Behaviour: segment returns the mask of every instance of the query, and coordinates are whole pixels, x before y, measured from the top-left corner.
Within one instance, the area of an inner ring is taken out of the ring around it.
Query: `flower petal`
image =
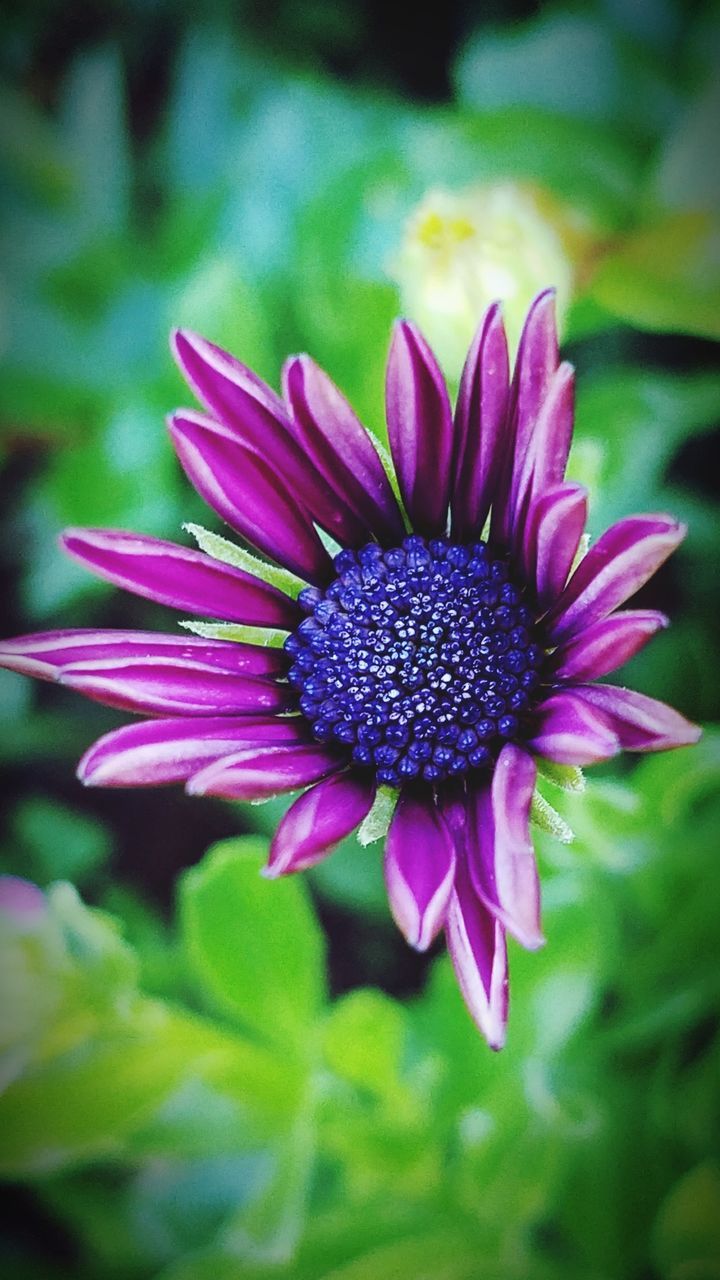
[[[271,680],[240,675],[194,659],[150,658],[133,657],[122,659],[109,658],[67,665],[60,669],[57,678],[60,683],[104,704],[125,710],[166,715],[218,714],[223,715],[254,714],[284,710],[295,702],[295,695],[289,686]]]
[[[513,392],[517,424],[515,440],[518,459],[524,458],[553,375],[558,367],[558,343],[555,310],[555,288],[548,288],[540,293],[532,302],[526,318],[520,340],[513,378]]]
[[[508,412],[509,366],[507,340],[499,306],[495,304],[488,309],[475,336],[464,365],[455,413],[455,450],[451,501],[453,536],[462,541],[480,536],[488,515],[497,479],[500,473],[505,442],[503,430]]]
[[[271,878],[305,869],[314,865],[330,853],[339,842],[353,832],[364,819],[372,806],[375,794],[375,781],[348,771],[325,779],[306,791],[291,805],[276,829],[270,848],[268,864],[264,874]]]
[[[427,949],[443,925],[454,880],[455,864],[454,842],[442,816],[430,797],[421,797],[405,790],[400,797],[391,822],[386,843],[384,867],[386,884],[393,917],[410,945],[421,951]]]
[[[179,367],[202,403],[225,427],[236,442],[258,455],[278,478],[281,485],[309,511],[312,517],[338,541],[348,545],[362,545],[363,527],[344,498],[342,487],[315,466],[315,461],[298,443],[283,401],[251,371],[220,348],[187,330],[180,330],[173,335],[172,344]]]
[[[530,808],[536,780],[536,766],[531,757],[519,747],[509,744],[502,749],[494,769],[491,785],[472,790],[468,797],[467,852],[471,879],[478,897],[508,931],[527,949],[536,949],[545,943],[540,924],[540,888],[535,856],[529,829]]]
[[[634,691],[610,685],[593,685],[575,686],[573,693],[588,709],[601,716],[616,735],[622,749],[633,751],[659,751],[694,744],[701,737],[701,729],[672,708],[659,701]]]
[[[563,482],[572,437],[574,417],[574,371],[571,365],[563,362],[551,376],[523,459],[518,459],[519,471],[515,483],[512,523],[516,546],[522,539],[531,503],[546,492],[549,486],[555,486]]]
[[[587,519],[587,491],[578,485],[568,483],[550,488],[532,503],[522,542],[523,568],[527,577],[535,582],[536,598],[541,609],[547,609],[555,602],[565,586],[578,550]]]
[[[508,1010],[508,977],[506,940],[504,928],[474,893],[463,851],[458,856],[454,889],[450,898],[445,927],[449,953],[464,1000],[472,1016],[491,1048],[499,1051],[504,1045]]]
[[[210,795],[239,800],[260,800],[308,786],[345,769],[348,761],[338,754],[315,745],[250,746],[249,747],[211,765],[191,777],[186,787],[189,794]]]
[[[492,537],[501,545],[509,546],[513,528],[520,478],[545,395],[558,364],[558,347],[555,317],[555,290],[549,288],[538,295],[530,307],[520,340],[510,392],[510,401],[507,426],[506,461],[503,475],[498,479],[493,507]]]
[[[262,437],[266,427],[264,413],[282,420],[284,408],[281,398],[254,372],[220,347],[188,329],[177,329],[171,335],[171,348],[181,372],[196,395],[209,411],[230,424],[236,421],[243,424],[257,415],[248,428]]]
[[[34,883],[25,879],[11,875],[0,874],[0,916],[12,921],[17,926],[31,927],[40,922],[47,912],[48,901],[44,892]]]
[[[153,786],[182,782],[209,763],[234,753],[246,743],[260,741],[305,742],[309,735],[307,726],[301,718],[260,718],[248,716],[242,719],[227,717],[199,717],[150,720],[124,726],[105,735],[92,745],[81,759],[77,772],[81,781],[88,786],[124,787]]]
[[[687,527],[664,515],[636,515],[619,521],[604,533],[581,561],[547,619],[549,641],[555,644],[575,636],[588,625],[606,616],[642,587],[677,547],[685,535]]]
[[[360,545],[371,536],[391,545],[402,540],[404,529],[402,517],[384,467],[369,433],[363,426],[344,397],[326,373],[308,355],[298,355],[287,361],[283,371],[283,381],[286,399],[291,410],[290,427],[301,446],[316,468],[357,517],[361,527],[360,541],[344,539],[345,545]]]
[[[69,529],[62,535],[61,544],[70,555],[99,576],[124,589],[163,604],[203,616],[250,625],[294,630],[304,615],[298,605],[274,587],[241,570],[224,564],[201,552],[154,538],[122,531],[93,529]]]
[[[135,631],[79,629],[30,634],[0,642],[0,666],[40,679],[54,680],[61,669],[70,665],[100,660],[123,661],[128,658],[147,658],[166,657],[178,660],[195,660],[239,674],[266,676],[282,674],[288,667],[288,658],[283,649],[223,641],[210,641],[195,637]]]
[[[639,651],[657,632],[669,625],[669,619],[661,612],[650,610],[630,610],[615,613],[590,625],[575,638],[558,647],[549,658],[549,664],[560,679],[577,681],[596,680],[620,667]]]
[[[388,362],[386,382],[386,403],[389,440],[403,500],[412,525],[417,532],[430,536],[444,534],[446,527],[449,498],[453,444],[453,422],[449,399],[443,376],[427,343],[415,326],[407,321],[398,321],[395,326]]]
[[[619,752],[621,745],[617,735],[613,732],[606,719],[591,707],[573,690],[552,693],[537,710],[535,729],[527,744],[532,751],[557,763],[581,766],[588,765],[611,758]]]
[[[201,415],[186,411],[174,414],[170,421],[170,431],[178,457],[192,484],[210,506],[239,533],[268,556],[308,581],[323,584],[333,576],[332,563],[319,538],[310,518],[298,504],[267,459],[241,443],[228,429]]]

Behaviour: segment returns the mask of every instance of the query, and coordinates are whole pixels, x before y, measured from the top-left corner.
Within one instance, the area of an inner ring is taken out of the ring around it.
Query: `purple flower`
[[[693,743],[700,731],[675,711],[648,697],[598,681],[637,652],[668,619],[647,609],[619,610],[677,547],[686,530],[667,515],[632,516],[617,523],[576,564],[586,519],[587,492],[564,478],[573,425],[573,371],[558,358],[552,291],[538,296],[527,317],[512,380],[503,323],[497,305],[486,313],[466,360],[454,415],[437,361],[416,327],[401,320],[394,331],[387,372],[387,421],[400,501],[374,443],[335,386],[308,356],[293,357],[285,366],[283,400],[223,350],[184,330],[174,337],[176,359],[207,413],[180,411],[170,419],[170,434],[186,474],[211,507],[252,546],[305,583],[296,595],[211,555],[140,535],[106,530],[68,530],[62,541],[70,554],[105,579],[155,601],[207,618],[287,633],[283,648],[203,635],[91,631],[52,632],[4,642],[0,660],[10,669],[61,682],[112,706],[154,717],[113,731],[92,746],[78,766],[86,784],[122,787],[182,782],[189,792],[251,801],[302,788],[272,840],[267,875],[274,876],[313,866],[365,820],[379,784],[399,794],[386,840],[385,873],[392,914],[411,945],[425,950],[443,927],[464,998],[492,1047],[503,1045],[508,999],[506,933],[530,949],[542,945],[539,882],[528,826],[539,756],[561,765],[584,766],[626,750],[651,751]],[[333,558],[320,530],[343,548]]]

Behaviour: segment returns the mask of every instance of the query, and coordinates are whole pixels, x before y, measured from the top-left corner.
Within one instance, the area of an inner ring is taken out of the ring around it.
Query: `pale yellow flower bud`
[[[467,349],[483,312],[490,303],[501,300],[512,353],[516,350],[521,327],[531,299],[542,289],[552,284],[557,289],[557,308],[560,327],[571,296],[574,267],[566,249],[560,216],[554,217],[552,199],[527,186],[505,180],[458,193],[440,189],[428,192],[408,220],[400,249],[390,265],[390,273],[400,287],[403,313],[419,325],[451,380],[458,380]]]

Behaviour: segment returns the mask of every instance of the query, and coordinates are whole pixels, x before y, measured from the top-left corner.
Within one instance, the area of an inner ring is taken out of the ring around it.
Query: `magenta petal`
[[[595,710],[574,689],[552,693],[537,711],[533,735],[526,745],[536,753],[557,763],[584,766],[608,759],[617,754],[621,747],[618,737],[609,725],[606,718]]]
[[[417,532],[430,536],[444,534],[446,530],[453,446],[453,420],[447,391],[442,374],[430,348],[415,326],[407,321],[398,321],[395,326],[388,362],[386,381],[386,403],[389,440],[403,500],[412,525]]]
[[[518,472],[516,477],[513,502],[512,523],[515,544],[521,543],[530,507],[534,500],[542,496],[550,486],[554,487],[563,481],[572,437],[574,417],[574,371],[569,364],[563,362],[550,378],[523,460],[518,459]]]
[[[270,848],[268,864],[264,874],[271,878],[305,869],[314,865],[328,855],[340,841],[352,833],[364,819],[372,806],[375,794],[375,780],[362,778],[353,773],[343,772],[325,779],[301,795],[290,807],[277,827]]]
[[[580,486],[568,483],[552,487],[532,503],[526,525],[522,546],[523,568],[528,578],[535,581],[536,597],[540,609],[547,609],[555,602],[565,586],[577,552],[587,519],[587,491]]]
[[[455,413],[455,450],[451,501],[453,536],[461,540],[479,537],[487,519],[497,478],[500,474],[505,442],[503,430],[508,412],[509,364],[507,341],[500,309],[497,304],[488,309],[476,334],[464,365]]]
[[[384,868],[386,884],[393,917],[410,945],[421,951],[427,949],[443,925],[454,880],[455,862],[454,842],[442,816],[429,796],[420,798],[413,793],[402,792],[393,816],[386,841]]]
[[[310,518],[298,504],[267,460],[238,441],[228,429],[201,415],[186,411],[172,416],[170,430],[178,457],[192,484],[206,501],[237,531],[251,543],[276,561],[308,581],[324,584],[333,576],[332,563],[319,538]]]
[[[25,879],[11,875],[0,875],[0,917],[4,917],[6,921],[11,921],[16,928],[31,930],[41,922],[47,913],[48,902],[45,893],[34,883]]]
[[[621,520],[606,531],[581,561],[547,619],[549,640],[555,644],[573,637],[591,623],[606,616],[641,588],[676,548],[685,536],[686,527],[665,515],[638,515]]]
[[[101,660],[122,661],[128,658],[151,658],[164,657],[178,660],[195,660],[239,674],[267,676],[282,674],[288,666],[287,654],[282,649],[230,642],[208,640],[180,634],[168,635],[149,632],[80,629],[31,634],[0,642],[0,666],[40,679],[54,680],[63,667]]]
[[[590,625],[575,638],[558,647],[548,660],[558,678],[577,682],[598,679],[620,667],[639,651],[658,631],[669,626],[669,620],[663,613],[651,610],[620,611]]]
[[[259,416],[262,411],[279,419],[283,418],[284,408],[281,398],[249,368],[218,346],[189,330],[179,329],[171,334],[171,347],[183,376],[201,401],[210,411],[231,424],[235,421],[246,423],[256,412],[259,419],[248,428],[255,429],[262,436],[266,426],[264,418]]]
[[[521,477],[543,401],[558,364],[558,347],[555,317],[555,290],[547,289],[535,298],[528,313],[520,340],[511,387],[507,429],[507,449],[504,473],[498,480],[493,506],[492,535],[500,544],[510,545]]]
[[[610,685],[593,685],[578,686],[572,691],[591,711],[601,716],[616,735],[623,749],[631,751],[658,751],[695,744],[701,736],[701,729],[672,708],[661,702],[640,693]]]
[[[275,627],[292,631],[302,619],[303,615],[298,605],[278,590],[243,571],[221,563],[198,551],[154,538],[121,531],[96,529],[67,529],[60,541],[70,555],[99,576],[124,589],[163,604],[202,616],[250,625]]]
[[[63,666],[57,675],[60,683],[104,704],[124,710],[169,715],[215,714],[220,715],[255,714],[286,709],[295,701],[293,691],[286,685],[267,679],[250,677],[221,669],[194,659],[148,658],[111,658]]]
[[[154,786],[182,782],[211,762],[233,754],[243,745],[256,741],[293,742],[308,741],[308,727],[300,718],[259,718],[249,716],[239,720],[228,717],[199,717],[152,720],[128,725],[104,735],[85,753],[78,766],[78,777],[87,786],[125,787]]]
[[[400,542],[404,534],[403,520],[388,478],[372,439],[334,383],[308,355],[299,355],[287,361],[283,373],[285,395],[291,411],[290,427],[304,452],[358,520],[360,535],[351,542],[345,537],[345,545],[360,545],[373,535],[386,544]]]
[[[315,461],[297,442],[283,401],[258,377],[226,352],[189,331],[178,331],[173,336],[173,348],[181,369],[200,400],[237,443],[252,451],[268,464],[285,489],[305,507],[316,521],[341,543],[355,546],[362,539],[362,525],[342,497],[342,489],[315,466]]]
[[[347,761],[338,755],[317,745],[297,745],[277,746],[248,747],[202,770],[190,778],[186,788],[189,794],[202,794],[240,800],[258,800],[311,785],[346,768]]]
[[[449,952],[462,994],[469,1011],[491,1048],[499,1051],[504,1045],[508,1010],[508,975],[506,937],[503,927],[475,894],[463,856],[459,855],[454,889],[451,895],[445,926]]]
[[[524,457],[552,378],[558,366],[558,344],[555,311],[555,290],[551,288],[540,293],[533,301],[527,315],[520,340],[513,378],[513,395],[516,406],[517,427],[516,436],[516,448],[519,459]]]
[[[491,785],[472,791],[468,797],[467,853],[472,883],[480,899],[514,937],[527,949],[536,949],[545,943],[540,924],[540,888],[535,856],[529,829],[530,808],[535,785],[536,767],[531,757],[519,747],[508,744],[501,751],[494,770]]]

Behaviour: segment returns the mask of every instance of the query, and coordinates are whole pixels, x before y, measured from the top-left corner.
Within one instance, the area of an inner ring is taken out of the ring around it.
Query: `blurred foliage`
[[[708,1280],[719,1275],[718,957],[720,742],[711,730],[697,749],[604,772],[582,795],[542,789],[578,837],[567,847],[540,833],[548,949],[530,957],[513,948],[513,1010],[508,1048],[496,1058],[479,1042],[442,956],[427,970],[396,941],[388,923],[378,848],[351,840],[301,882],[266,883],[256,872],[283,804],[233,807],[170,796],[81,796],[72,780],[73,759],[118,716],[0,672],[0,747],[11,801],[0,834],[0,872],[28,876],[47,889],[46,912],[29,922],[0,916],[0,1168],[8,1183],[8,1238],[0,1262],[18,1280],[270,1280],[551,1280]],[[576,440],[569,471],[592,488],[592,532],[631,510],[668,509],[690,523],[688,543],[642,598],[672,613],[674,627],[628,667],[627,681],[708,721],[720,716],[716,477],[720,380],[714,360],[720,310],[717,139],[718,8],[667,0],[552,7],[511,23],[523,6],[493,5],[494,24],[477,27],[469,7],[436,14],[438,48],[448,52],[453,14],[458,56],[408,72],[406,22],[384,50],[377,43],[379,6],[210,4],[203,22],[186,3],[67,6],[48,0],[9,17],[0,129],[2,263],[0,449],[7,631],[61,625],[168,626],[164,611],[115,594],[61,558],[54,541],[63,524],[107,524],[178,538],[181,522],[209,519],[174,464],[162,416],[188,396],[167,352],[170,326],[188,324],[228,347],[275,385],[286,354],[305,349],[329,369],[368,424],[383,438],[382,389],[390,323],[403,304],[392,270],[409,223],[432,191],[532,188],[563,242],[573,283],[564,343],[579,372]],[[241,829],[181,876],[177,914],[164,916],[171,880],[219,836]],[[401,92],[409,83],[437,102],[424,104]]]
[[[83,906],[67,884],[51,888],[44,916],[27,926],[3,917],[4,971],[23,974],[21,1029],[7,1004],[13,1036],[1,1063],[24,1054],[0,1100],[4,1175],[31,1181],[45,1205],[72,1227],[80,1247],[75,1275],[305,1277],[472,1278],[481,1272],[531,1280],[564,1272],[575,1277],[634,1276],[652,1252],[662,1277],[693,1275],[689,1263],[716,1261],[718,1174],[713,1162],[719,1117],[716,1088],[720,979],[708,960],[716,949],[717,825],[720,818],[720,736],[710,733],[680,768],[672,756],[646,760],[627,781],[592,783],[582,797],[564,794],[563,809],[579,833],[576,847],[564,850],[540,837],[546,876],[547,951],[531,957],[513,948],[514,1008],[507,1052],[490,1056],[467,1015],[445,958],[436,959],[425,994],[403,1004],[372,988],[359,988],[328,1005],[324,992],[323,944],[302,877],[276,885],[258,876],[265,848],[255,836],[226,841],[180,879],[179,945],[189,996],[157,1000],[139,990],[133,955],[108,918]]]

